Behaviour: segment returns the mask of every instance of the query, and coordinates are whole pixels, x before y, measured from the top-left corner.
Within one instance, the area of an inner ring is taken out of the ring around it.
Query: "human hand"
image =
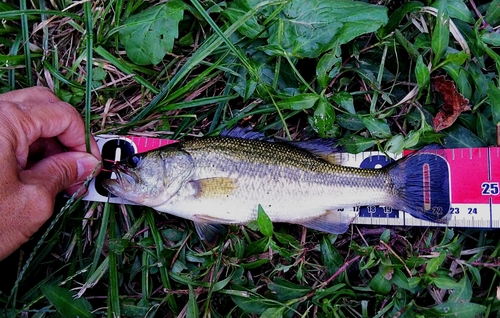
[[[74,194],[95,168],[101,158],[95,140],[91,140],[91,154],[86,153],[84,124],[78,112],[70,105],[59,100],[48,88],[33,87],[0,94],[0,162],[3,166],[0,170],[0,260],[9,255],[30,238],[52,215],[56,194],[65,189],[69,195]]]

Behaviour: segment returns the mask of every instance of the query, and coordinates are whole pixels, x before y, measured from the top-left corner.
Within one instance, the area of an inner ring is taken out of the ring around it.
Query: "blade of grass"
[[[29,87],[33,86],[32,69],[31,53],[29,39],[29,31],[28,18],[26,14],[21,14],[21,27],[24,46],[24,52],[26,72],[26,80]],[[27,8],[26,4],[26,0],[20,0],[20,10],[26,10]]]
[[[150,209],[148,209],[145,214],[146,214],[146,225],[149,226],[151,234],[155,243],[156,251],[156,261],[160,265],[158,269],[160,272],[161,279],[164,287],[169,290],[173,289],[172,288],[167,270],[167,264],[162,263],[162,258],[161,253],[163,249],[163,242],[161,234],[156,226],[154,218],[154,212]],[[167,301],[171,310],[172,310],[175,315],[179,312],[177,305],[174,298],[172,294],[167,296]]]
[[[378,87],[374,89],[374,91],[371,102],[370,108],[370,112],[371,114],[375,114],[376,110],[376,106],[378,98],[379,93],[378,91],[382,85],[382,80],[384,72],[385,66],[386,56],[387,58],[388,45],[385,45],[384,48],[379,68],[379,71],[377,77],[377,83]]]
[[[120,305],[119,292],[118,286],[119,288],[118,268],[117,259],[119,256],[113,251],[111,249],[108,255],[109,259],[109,280],[108,303],[108,317],[121,317]],[[116,222],[114,213],[110,213],[109,239],[117,238],[116,233]]]
[[[85,90],[85,117],[86,147],[86,151],[90,153],[91,151],[90,143],[91,133],[90,128],[92,96],[92,75],[93,71],[92,67],[93,61],[93,32],[92,9],[92,1],[88,1],[84,3],[84,14],[85,20],[84,20],[86,31],[86,72],[85,83],[86,81]]]
[[[91,266],[87,275],[87,277],[93,275],[99,263],[99,260],[101,256],[102,250],[104,246],[107,233],[107,229],[112,227],[112,223],[108,222],[110,218],[110,215],[114,213],[112,209],[112,205],[106,202],[103,209],[102,215],[100,219],[101,221],[101,225],[99,229],[98,235],[94,243],[95,248],[93,253],[94,255]]]

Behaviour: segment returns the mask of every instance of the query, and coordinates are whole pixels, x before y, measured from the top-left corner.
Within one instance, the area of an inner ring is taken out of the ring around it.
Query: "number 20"
[[[482,190],[482,195],[498,195],[500,191],[498,182],[493,182],[489,183],[485,182],[481,184]]]

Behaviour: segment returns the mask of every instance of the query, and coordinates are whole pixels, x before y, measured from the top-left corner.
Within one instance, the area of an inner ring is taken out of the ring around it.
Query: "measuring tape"
[[[354,207],[350,209],[339,209],[339,211],[351,214],[354,218],[353,224],[376,225],[412,226],[438,226],[480,228],[500,228],[500,147],[483,148],[440,149],[435,152],[445,159],[449,166],[450,177],[451,205],[446,223],[435,223],[415,218],[406,213],[389,208],[372,206],[364,207]],[[171,140],[144,137],[128,136],[101,135],[96,138],[103,159],[118,161],[131,155],[155,149],[176,142]],[[376,151],[356,154],[339,153],[335,155],[342,165],[361,168],[379,168],[403,156],[387,155]],[[135,204],[126,200],[110,195],[102,185],[102,180],[114,177],[111,172],[101,172],[91,183],[87,194],[83,200],[124,204]],[[103,165],[109,164],[103,161]]]

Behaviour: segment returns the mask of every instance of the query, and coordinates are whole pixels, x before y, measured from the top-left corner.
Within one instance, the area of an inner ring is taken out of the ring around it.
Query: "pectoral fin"
[[[345,233],[348,229],[353,220],[353,218],[348,215],[344,212],[334,211],[329,210],[325,214],[315,218],[306,220],[299,223],[305,227],[333,234],[341,234]]]
[[[217,177],[213,178],[207,178],[190,181],[197,190],[196,197],[214,198],[222,196],[227,196],[231,194],[237,187],[237,180],[232,178]]]
[[[225,235],[226,231],[225,227],[219,224],[199,223],[195,222],[194,224],[196,231],[199,235],[200,239],[207,243],[210,247],[215,247],[221,237]]]

